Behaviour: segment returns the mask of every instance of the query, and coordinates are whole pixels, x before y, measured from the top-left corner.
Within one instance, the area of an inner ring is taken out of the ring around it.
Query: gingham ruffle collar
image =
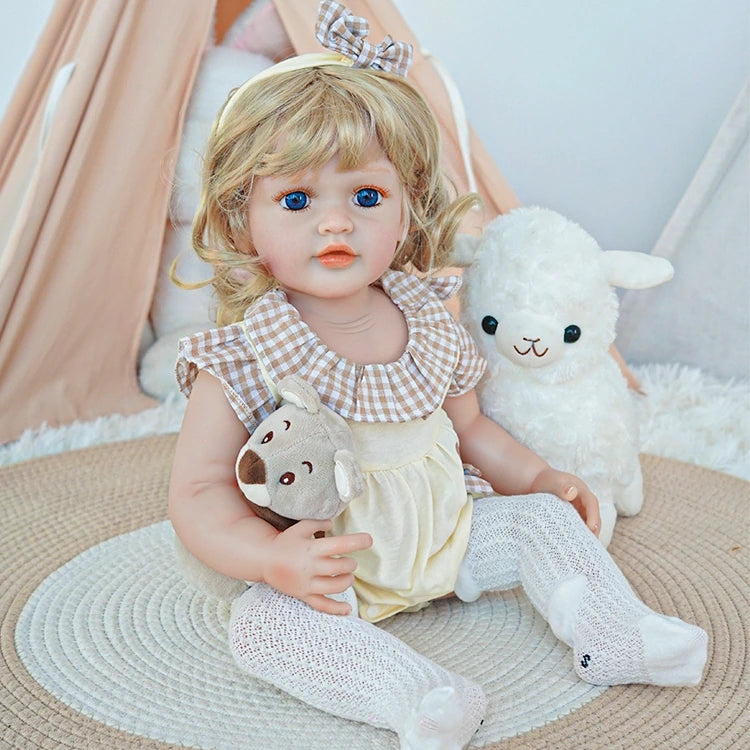
[[[412,275],[388,269],[377,283],[401,310],[408,325],[408,340],[405,350],[397,360],[383,364],[358,364],[343,358],[328,348],[300,317],[298,311],[289,303],[283,290],[274,290],[266,294],[247,310],[244,320],[245,329],[271,377],[276,382],[291,374],[298,374],[323,393],[333,379],[344,392],[335,409],[345,418],[360,421],[404,421],[428,415],[441,406],[460,355],[459,342],[454,334],[453,319],[441,301],[456,294],[461,284],[460,276],[436,277],[422,280]]]

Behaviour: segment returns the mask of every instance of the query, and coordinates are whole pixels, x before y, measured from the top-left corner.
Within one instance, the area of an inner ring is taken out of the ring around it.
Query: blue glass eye
[[[310,198],[304,191],[298,190],[284,195],[281,200],[282,205],[288,210],[297,211],[306,208],[309,204]]]
[[[360,188],[355,194],[355,200],[356,204],[362,207],[373,207],[382,202],[383,195],[377,190],[373,188]]]

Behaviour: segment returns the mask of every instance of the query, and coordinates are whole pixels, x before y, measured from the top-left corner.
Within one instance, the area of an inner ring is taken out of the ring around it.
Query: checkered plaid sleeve
[[[480,471],[475,467],[470,464],[464,464],[464,482],[467,492],[474,498],[484,497],[496,494],[489,482],[483,478]]]
[[[486,368],[486,362],[480,355],[476,345],[468,331],[459,322],[454,323],[460,351],[459,358],[453,376],[452,382],[447,395],[451,397],[462,395],[475,387],[482,377]]]
[[[230,404],[249,432],[275,408],[275,400],[264,380],[258,364],[248,346],[244,331],[240,325],[232,325],[196,334],[180,340],[178,347],[178,356],[175,368],[176,379],[183,394],[189,396],[199,371],[204,370],[220,381]]]

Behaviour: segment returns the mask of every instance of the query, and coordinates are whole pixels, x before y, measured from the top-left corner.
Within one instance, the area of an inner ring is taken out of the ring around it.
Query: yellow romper
[[[373,622],[452,592],[460,563],[464,556],[470,532],[472,501],[466,490],[462,463],[457,450],[457,438],[450,420],[441,408],[425,419],[402,423],[376,424],[349,422],[356,441],[358,458],[364,474],[366,491],[362,497],[354,500],[334,521],[332,533],[336,535],[366,531],[373,536],[373,547],[353,554],[358,563],[354,586],[361,618]]]

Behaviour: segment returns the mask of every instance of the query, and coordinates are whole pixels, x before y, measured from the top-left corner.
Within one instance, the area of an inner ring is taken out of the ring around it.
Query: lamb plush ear
[[[608,282],[613,286],[629,289],[644,289],[656,286],[670,280],[674,274],[673,266],[667,259],[660,257],[638,252],[622,251],[603,251],[601,262]]]
[[[362,494],[364,490],[364,482],[362,473],[359,465],[354,455],[351,451],[344,449],[339,449],[334,456],[335,468],[334,472],[337,491],[341,500],[347,503]]]
[[[481,242],[481,238],[477,236],[466,234],[457,234],[455,238],[454,243],[449,262],[453,265],[459,267],[469,267],[473,262]]]
[[[278,389],[280,396],[283,400],[308,412],[314,414],[318,413],[320,409],[320,399],[318,394],[313,387],[304,380],[298,376],[294,375],[282,379],[278,385]]]

